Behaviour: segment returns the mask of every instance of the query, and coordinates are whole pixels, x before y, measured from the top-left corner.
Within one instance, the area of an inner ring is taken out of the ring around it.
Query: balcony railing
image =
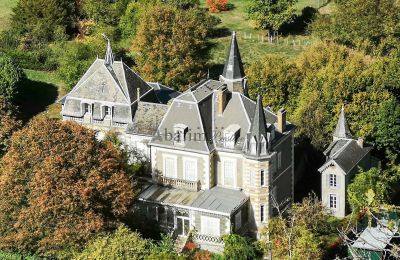
[[[202,188],[201,187],[200,181],[192,181],[174,178],[164,177],[166,176],[160,176],[159,178],[159,182],[161,185],[188,190],[191,191],[198,191]]]
[[[222,241],[221,237],[208,235],[202,234],[193,234],[193,238],[194,240],[208,242],[218,244],[223,244],[223,239]]]

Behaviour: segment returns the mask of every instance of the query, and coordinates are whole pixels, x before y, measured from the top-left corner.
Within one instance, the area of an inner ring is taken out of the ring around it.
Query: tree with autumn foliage
[[[189,85],[198,82],[206,73],[205,65],[208,59],[209,51],[209,41],[208,37],[212,29],[217,23],[217,19],[199,8],[191,8],[187,10],[183,10],[169,5],[157,5],[146,14],[141,21],[133,44],[133,48],[137,71],[148,81],[159,81],[176,89],[183,90],[187,89]]]
[[[126,157],[109,142],[96,140],[94,131],[85,128],[75,123],[49,119],[45,117],[36,117],[25,128],[15,133],[12,137],[9,149],[0,162],[0,249],[23,251],[53,256],[63,256],[72,249],[81,247],[98,233],[115,229],[127,215],[135,196],[135,184],[126,170]]]
[[[208,8],[211,13],[215,13],[228,10],[228,0],[207,0],[207,2]]]
[[[0,158],[3,156],[9,145],[11,136],[13,132],[17,130],[21,127],[21,123],[16,117],[16,108],[7,101],[4,97],[0,95]]]

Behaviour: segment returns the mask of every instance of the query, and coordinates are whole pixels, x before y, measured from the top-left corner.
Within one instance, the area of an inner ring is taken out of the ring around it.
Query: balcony
[[[164,186],[167,186],[175,188],[184,189],[190,191],[200,191],[201,187],[200,181],[192,181],[180,179],[166,177],[164,176],[159,176],[159,183]]]
[[[214,236],[202,234],[193,234],[193,240],[197,241],[201,241],[206,242],[217,244],[224,244],[223,239],[222,241],[221,237]]]

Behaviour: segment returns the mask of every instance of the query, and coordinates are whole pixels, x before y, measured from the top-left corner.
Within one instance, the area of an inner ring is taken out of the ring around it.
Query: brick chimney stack
[[[277,117],[277,126],[276,130],[281,133],[284,133],[286,130],[286,110],[284,108],[280,108],[282,109],[278,110]]]

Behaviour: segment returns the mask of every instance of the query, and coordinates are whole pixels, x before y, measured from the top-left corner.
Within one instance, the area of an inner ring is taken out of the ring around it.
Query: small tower
[[[233,31],[230,46],[228,52],[227,57],[222,75],[220,75],[220,81],[221,81],[227,84],[228,88],[231,92],[238,92],[242,93],[247,96],[247,79],[245,75],[242,62],[238,45],[235,32]]]
[[[250,131],[247,136],[247,147],[246,154],[253,156],[260,156],[268,154],[269,143],[271,138],[270,134],[267,130],[266,122],[265,117],[261,94],[260,93],[260,85],[258,91],[257,101],[256,105],[255,112],[251,126]]]
[[[344,106],[342,105],[341,113],[340,113],[337,125],[335,130],[333,134],[333,139],[334,141],[340,139],[351,139],[352,137],[346,118],[345,112],[344,110]]]

